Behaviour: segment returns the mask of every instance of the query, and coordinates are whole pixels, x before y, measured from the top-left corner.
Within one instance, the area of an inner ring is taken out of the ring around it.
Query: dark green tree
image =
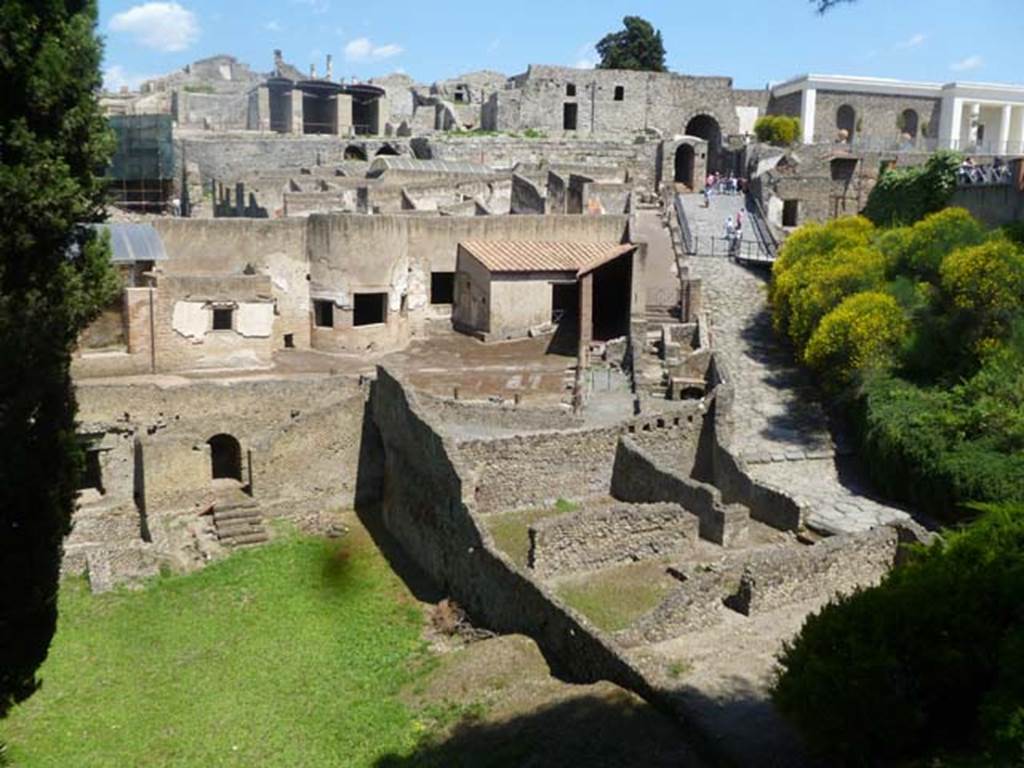
[[[38,687],[36,670],[45,658],[56,626],[58,582],[63,538],[70,529],[81,457],[75,436],[75,399],[70,377],[70,358],[79,332],[115,293],[118,281],[110,265],[108,242],[80,224],[101,219],[103,211],[103,187],[100,175],[112,148],[112,139],[97,102],[102,48],[96,33],[96,0],[0,0],[0,71],[4,94],[0,102],[0,435],[0,718]]]
[[[598,69],[618,69],[665,72],[665,53],[661,33],[642,17],[627,16],[623,19],[624,29],[608,34],[597,43],[596,50],[601,58]]]

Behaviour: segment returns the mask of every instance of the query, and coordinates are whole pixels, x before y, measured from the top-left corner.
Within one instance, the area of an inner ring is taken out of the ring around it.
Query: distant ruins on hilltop
[[[187,570],[272,537],[274,517],[323,526],[329,509],[354,508],[374,519],[481,626],[532,636],[557,675],[575,683],[608,679],[682,715],[734,763],[756,764],[758,755],[800,756],[765,696],[774,651],[831,595],[878,581],[895,563],[901,543],[929,538],[910,512],[869,496],[843,434],[832,432],[814,390],[773,338],[762,287],[781,242],[796,226],[861,211],[883,167],[921,164],[938,149],[959,149],[975,157],[979,175],[957,190],[955,200],[992,225],[1024,217],[1024,87],[806,75],[763,90],[736,89],[728,77],[533,66],[516,76],[481,71],[425,86],[399,74],[360,83],[337,81],[329,57],[322,74],[299,72],[276,51],[272,71],[261,75],[228,55],[206,59],[131,91],[101,97],[120,143],[108,174],[113,203],[106,231],[125,285],[119,299],[83,334],[73,364],[87,467],[64,567],[102,590],[171,568]],[[622,623],[605,625],[566,598],[569,587],[595,590],[622,579],[644,583],[651,600],[621,606]],[[788,148],[758,143],[753,128],[764,114],[800,117],[800,142]],[[742,719],[729,714],[724,703],[744,696]]]

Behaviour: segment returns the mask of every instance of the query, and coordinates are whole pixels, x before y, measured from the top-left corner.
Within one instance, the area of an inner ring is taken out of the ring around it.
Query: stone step
[[[235,537],[223,542],[226,545],[234,547],[259,544],[267,542],[270,540],[269,534],[264,531]]]
[[[216,531],[219,539],[229,538],[254,532],[259,532],[265,530],[261,521],[255,521],[251,523],[226,525],[220,525],[216,526]]]
[[[251,519],[260,520],[261,516],[255,503],[252,507],[238,507],[226,509],[215,507],[213,514],[214,519],[217,523],[237,520],[246,520]]]

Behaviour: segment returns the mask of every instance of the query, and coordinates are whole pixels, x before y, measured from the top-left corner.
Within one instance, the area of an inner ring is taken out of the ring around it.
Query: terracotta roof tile
[[[634,249],[636,244],[603,242],[494,241],[464,241],[459,244],[491,272],[559,272],[570,271],[583,274]]]

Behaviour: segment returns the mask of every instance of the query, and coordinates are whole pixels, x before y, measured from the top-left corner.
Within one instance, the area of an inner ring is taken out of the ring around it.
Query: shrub
[[[956,152],[940,151],[931,156],[924,165],[901,169],[890,169],[884,172],[869,196],[864,214],[877,225],[913,224],[929,213],[938,211],[947,205],[955,189],[957,172],[963,157]]]
[[[944,258],[957,249],[982,244],[989,236],[984,227],[963,208],[949,208],[929,215],[911,227],[903,251],[897,244],[897,238],[890,238],[886,244],[893,248],[892,256],[895,270],[912,273],[922,279],[938,283],[940,267]]]
[[[830,763],[873,765],[883,760],[927,756],[941,749],[981,751],[984,765],[1020,764],[1024,743],[1024,506],[991,508],[965,531],[947,534],[946,540],[913,554],[908,564],[891,572],[879,587],[841,597],[807,620],[800,635],[783,649],[773,696],[781,711],[799,727],[813,747],[832,756]]]
[[[801,125],[799,117],[779,115],[766,115],[761,117],[755,122],[754,131],[758,141],[780,146],[789,146],[795,143],[800,133]]]
[[[934,515],[956,520],[968,500],[999,501],[1024,498],[1024,452],[1008,449],[1020,439],[1019,429],[1024,420],[1019,402],[1014,410],[1004,391],[978,378],[984,371],[966,384],[953,389],[921,387],[887,374],[871,374],[864,378],[854,414],[862,454],[872,458],[865,466],[880,492]],[[1004,380],[994,371],[988,374],[1011,391],[1019,379]],[[987,389],[987,397],[978,394]]]
[[[858,372],[871,368],[889,367],[908,330],[906,318],[896,299],[890,295],[879,292],[863,292],[848,297],[824,317],[809,340],[805,352],[805,360],[809,366],[821,372],[834,387],[848,385]]]
[[[1024,255],[1016,245],[1004,238],[997,238],[976,247],[957,249],[943,260],[940,267],[942,288],[955,310],[963,314],[979,339],[997,337],[1006,333],[1013,318],[1024,309]]]
[[[773,318],[776,329],[782,333],[788,333],[792,310],[791,303],[796,294],[806,286],[806,275],[820,269],[822,263],[838,251],[850,251],[869,246],[874,229],[870,222],[860,217],[849,217],[822,224],[810,223],[801,227],[786,240],[773,267],[773,278],[769,288],[769,300],[773,308]]]

